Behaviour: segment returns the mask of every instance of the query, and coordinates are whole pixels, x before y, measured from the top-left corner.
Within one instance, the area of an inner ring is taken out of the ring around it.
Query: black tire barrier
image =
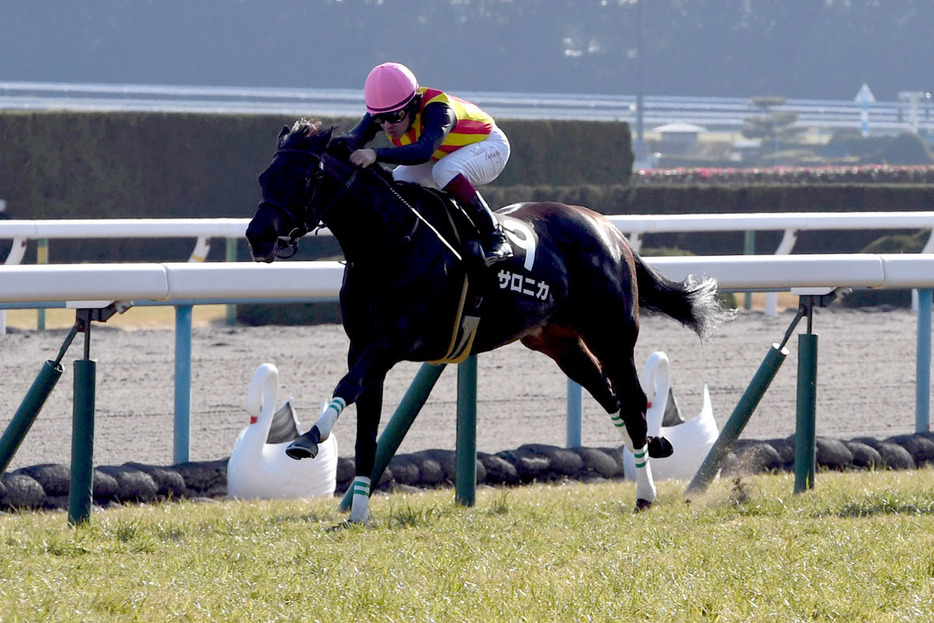
[[[849,440],[844,443],[852,454],[854,467],[861,469],[879,469],[884,466],[881,454],[871,446],[855,440]]]
[[[820,437],[816,439],[816,456],[817,464],[833,470],[844,470],[853,466],[854,457],[852,453],[841,440]]]
[[[765,442],[760,442],[740,439],[734,444],[733,453],[739,461],[730,471],[737,471],[743,473],[758,473],[780,471],[786,470],[786,465],[781,456],[772,444]]]
[[[564,448],[540,444],[528,444],[515,449],[492,454],[477,452],[477,484],[492,486],[515,486],[533,483],[572,480],[588,483],[623,479],[623,455],[621,447],[601,448]],[[218,499],[226,497],[226,459],[183,463],[170,466],[155,466],[131,462],[118,466],[96,466],[93,476],[93,501],[97,507],[185,499]],[[865,437],[846,440],[818,437],[816,447],[818,469],[826,471],[907,470],[934,464],[934,433],[895,435],[883,440]],[[70,469],[62,464],[44,464],[17,469],[0,477],[0,511],[12,511],[26,509],[67,509]],[[387,491],[454,487],[456,460],[455,451],[435,449],[400,455],[393,458],[374,490]],[[794,463],[794,437],[766,440],[738,440],[722,465],[721,476],[730,478],[749,474],[792,471]],[[346,457],[338,457],[336,495],[343,495],[354,478],[354,461]]]

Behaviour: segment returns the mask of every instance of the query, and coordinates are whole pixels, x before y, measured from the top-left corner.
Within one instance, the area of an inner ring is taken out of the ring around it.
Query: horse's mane
[[[322,138],[330,139],[330,134],[333,128],[321,130],[321,121],[317,119],[310,119],[302,118],[294,122],[287,135],[282,140],[282,146],[289,148],[298,148],[313,149],[317,146],[316,143],[320,143]]]
[[[309,149],[317,151],[323,151],[347,164],[350,153],[344,145],[334,139],[342,137],[342,132],[335,135],[336,126],[322,127],[322,122],[318,119],[301,118],[295,122],[282,142],[282,147],[288,148]],[[380,166],[368,167],[367,171],[379,176],[390,182],[394,182],[391,172]]]

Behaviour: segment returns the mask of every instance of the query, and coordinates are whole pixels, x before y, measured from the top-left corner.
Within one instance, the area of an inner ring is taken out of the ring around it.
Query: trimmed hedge
[[[840,184],[811,186],[769,185],[737,186],[698,185],[638,186],[609,185],[547,186],[515,186],[507,188],[492,188],[483,192],[492,206],[502,206],[517,202],[550,200],[589,207],[603,214],[667,214],[819,212],[920,211],[934,210],[934,185],[910,184]],[[683,233],[647,234],[642,245],[648,247],[675,247],[700,255],[744,253],[744,232],[723,232],[715,235]],[[795,253],[855,253],[878,238],[879,231],[809,231],[799,233]],[[782,232],[756,232],[756,248],[759,253],[772,253],[781,240]],[[894,230],[887,234],[910,234],[915,232]]]
[[[512,149],[508,165],[492,186],[505,187],[522,184],[562,186],[592,184],[601,185],[616,184],[629,185],[634,160],[629,124],[619,122],[552,121],[504,120],[498,123],[509,139]]]
[[[293,124],[295,118],[276,115],[187,114],[183,113],[0,112],[0,197],[7,199],[7,218],[19,219],[205,217],[250,217],[260,198],[256,177],[270,161],[281,126]],[[561,121],[507,121],[502,124],[515,150],[499,184],[534,183],[580,184],[585,181],[628,183],[632,165],[629,125],[622,123]],[[88,245],[86,241],[61,240],[50,246],[51,263],[126,261],[186,261],[193,242],[177,240],[108,241],[102,245]],[[349,129],[358,119],[321,118],[325,125],[335,125],[339,131]],[[224,259],[223,245],[215,245],[207,259],[217,261]],[[301,259],[317,258],[334,252],[313,250]],[[250,255],[242,240],[237,253],[243,259]],[[604,154],[617,154],[610,160]]]
[[[267,166],[275,147],[275,138],[283,125],[290,125],[295,119],[276,115],[220,115],[165,113],[8,112],[0,114],[0,135],[4,147],[0,154],[0,197],[7,199],[10,218],[48,219],[55,218],[231,217],[252,215],[260,196],[255,176]],[[507,121],[502,124],[514,148],[508,167],[498,183],[505,186],[523,182],[535,184],[627,183],[633,166],[628,124],[622,123],[562,121]],[[324,123],[347,129],[357,120],[344,118],[323,118]],[[618,154],[610,160],[604,154]]]
[[[222,115],[155,113],[0,112],[0,196],[7,200],[9,219],[185,217],[250,217],[260,196],[256,176],[269,162],[279,130],[295,119],[278,115]],[[505,120],[501,123],[513,146],[513,156],[500,178],[482,191],[493,207],[523,201],[555,201],[588,206],[602,213],[681,214],[816,211],[844,212],[930,210],[934,204],[934,184],[730,185],[628,185],[633,162],[628,124],[605,122]],[[193,240],[111,241],[93,246],[82,240],[59,240],[50,246],[50,260],[55,263],[125,261],[184,261],[190,253]],[[715,236],[683,234],[647,237],[646,246],[677,247],[699,254],[743,252],[742,233]],[[795,251],[851,252],[873,241],[874,235],[867,232],[806,232],[801,235]],[[339,252],[333,244],[320,240],[302,246],[300,260],[331,256]],[[780,234],[758,233],[757,247],[771,253]],[[325,117],[324,122],[346,130],[357,119]],[[223,245],[214,245],[208,260],[223,260]],[[244,260],[249,256],[245,241],[240,241],[238,255]]]
[[[680,214],[780,212],[855,212],[878,211],[924,211],[934,209],[934,184],[866,184],[804,185],[695,185],[683,184],[640,186],[583,184],[570,186],[542,185],[538,186],[522,185],[507,187],[491,187],[484,192],[492,205],[500,206],[521,201],[556,201],[586,206],[605,214]]]

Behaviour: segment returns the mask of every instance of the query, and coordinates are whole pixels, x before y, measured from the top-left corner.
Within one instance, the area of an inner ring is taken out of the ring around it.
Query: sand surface
[[[190,460],[210,460],[228,457],[239,431],[249,422],[242,403],[254,371],[263,361],[275,364],[280,372],[280,401],[293,396],[304,428],[308,427],[346,368],[347,338],[339,324],[310,327],[231,327],[219,325],[193,329]],[[812,328],[819,336],[817,391],[817,434],[846,439],[862,436],[882,438],[915,430],[916,315],[909,311],[859,311],[833,308],[816,310]],[[94,459],[96,465],[117,465],[129,461],[166,465],[173,463],[174,375],[175,339],[173,330],[126,330],[95,324],[91,333],[90,354],[97,362]],[[676,398],[686,418],[700,411],[702,385],[708,384],[718,425],[727,420],[773,343],[781,341],[795,314],[789,311],[772,318],[756,311],[743,313],[706,343],[676,323],[663,317],[645,317],[635,359],[641,371],[648,354],[659,349],[669,355]],[[492,453],[530,443],[566,445],[566,379],[551,360],[516,344],[479,357],[478,450]],[[11,463],[11,468],[50,462],[69,463],[70,457],[74,360],[83,356],[84,335],[80,333],[63,360],[64,373]],[[0,338],[0,424],[4,431],[45,361],[56,357],[67,333],[64,329],[41,332],[11,330]],[[789,436],[795,429],[798,335],[806,329],[803,321],[788,342],[789,354],[744,431],[743,438],[764,439]],[[430,448],[454,449],[456,434],[456,369],[449,365],[398,452],[407,453]],[[583,409],[583,446],[618,446],[619,440],[605,413],[585,394]],[[384,426],[421,364],[399,364],[386,379]],[[343,414],[335,429],[342,456],[353,456],[356,414],[352,406]]]

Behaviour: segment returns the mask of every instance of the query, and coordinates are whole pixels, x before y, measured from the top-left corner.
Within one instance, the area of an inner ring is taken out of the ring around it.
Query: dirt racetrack
[[[280,370],[280,401],[293,395],[304,428],[312,423],[320,405],[345,371],[347,339],[340,325],[305,327],[214,327],[194,328],[192,347],[191,460],[202,461],[228,457],[237,434],[249,422],[243,404],[247,387],[258,364],[273,362]],[[858,311],[834,307],[815,311],[813,327],[819,337],[817,434],[844,439],[866,436],[881,438],[915,431],[916,316],[911,311]],[[94,460],[96,465],[117,465],[130,461],[159,465],[172,464],[174,341],[173,330],[126,330],[95,324],[91,336],[91,358],[98,360]],[[686,418],[700,410],[702,385],[709,385],[716,420],[723,426],[773,342],[780,342],[794,315],[790,310],[772,318],[756,311],[743,313],[703,345],[692,332],[663,317],[645,317],[635,359],[640,370],[651,351],[662,350],[670,357],[675,395]],[[479,357],[478,450],[492,453],[532,443],[566,445],[566,379],[551,360],[515,344]],[[63,361],[65,372],[9,467],[70,462],[73,361],[82,356],[83,335],[79,335]],[[0,425],[5,429],[46,359],[55,359],[67,332],[63,330],[10,332],[0,336]],[[790,353],[745,430],[743,438],[766,439],[792,435],[795,427],[798,333],[805,330],[803,321],[788,344]],[[449,365],[399,451],[403,454],[431,448],[455,448],[456,371]],[[604,412],[584,393],[583,445],[595,447],[616,446],[620,440]],[[383,426],[420,365],[407,363],[396,366],[387,379]],[[342,456],[352,456],[356,415],[353,406],[343,414],[335,430]]]

